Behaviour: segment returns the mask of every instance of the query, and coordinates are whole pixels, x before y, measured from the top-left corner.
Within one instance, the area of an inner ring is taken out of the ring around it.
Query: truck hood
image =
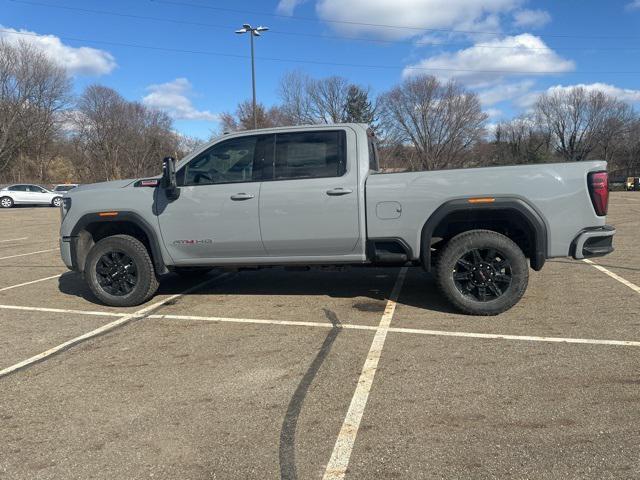
[[[125,179],[123,180],[119,180],[82,185],[73,189],[72,192],[82,192],[90,190],[105,190],[123,188],[127,186],[136,181],[136,179]]]

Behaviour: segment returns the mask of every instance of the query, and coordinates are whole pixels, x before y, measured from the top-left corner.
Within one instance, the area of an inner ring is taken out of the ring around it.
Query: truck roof
[[[326,124],[312,124],[298,125],[274,127],[256,129],[226,132],[222,135],[250,134],[251,133],[266,133],[282,131],[302,130],[319,129],[325,129],[335,127],[354,127],[368,129],[369,125],[365,123],[328,123]]]

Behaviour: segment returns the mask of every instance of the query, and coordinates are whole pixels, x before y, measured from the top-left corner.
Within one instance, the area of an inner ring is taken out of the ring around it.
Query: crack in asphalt
[[[297,480],[298,476],[296,467],[295,448],[296,431],[299,417],[307,394],[312,383],[329,353],[338,335],[342,329],[342,325],[335,313],[331,310],[323,308],[324,313],[328,320],[332,323],[332,327],[325,338],[320,348],[298,385],[288,405],[280,433],[279,454],[280,476],[281,480]]]

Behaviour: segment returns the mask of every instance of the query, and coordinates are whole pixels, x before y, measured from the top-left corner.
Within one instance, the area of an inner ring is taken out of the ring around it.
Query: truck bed
[[[606,161],[577,162],[493,167],[452,170],[379,174],[369,175],[365,187],[368,238],[402,238],[408,245],[416,258],[420,249],[421,229],[427,219],[445,202],[470,197],[510,197],[520,199],[525,202],[541,216],[547,227],[547,258],[569,255],[571,243],[581,229],[587,226],[605,226],[605,217],[596,216],[587,187],[587,173],[606,170]]]

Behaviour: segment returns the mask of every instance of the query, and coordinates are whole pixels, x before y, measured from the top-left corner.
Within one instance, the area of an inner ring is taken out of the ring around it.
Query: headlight
[[[67,197],[63,197],[60,212],[61,210],[61,220],[63,220],[70,209],[71,207],[71,202],[72,204],[71,198]]]

